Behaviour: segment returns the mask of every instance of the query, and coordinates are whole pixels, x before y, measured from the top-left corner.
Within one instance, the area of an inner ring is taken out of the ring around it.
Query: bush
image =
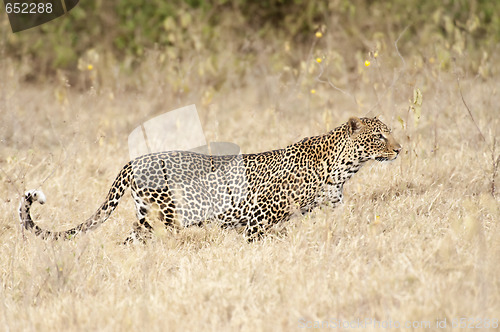
[[[82,1],[66,16],[41,26],[16,34],[3,32],[4,55],[13,58],[29,58],[34,70],[27,76],[36,79],[51,77],[59,69],[75,71],[79,60],[90,50],[94,50],[110,63],[119,64],[122,69],[131,70],[140,60],[146,50],[156,47],[163,50],[170,59],[181,59],[196,54],[217,54],[228,50],[228,42],[232,50],[244,54],[262,50],[246,47],[257,39],[263,45],[269,44],[278,47],[287,42],[299,55],[307,51],[313,33],[318,30],[325,32],[334,42],[334,47],[351,49],[355,52],[364,52],[392,45],[404,28],[408,29],[399,42],[401,53],[431,53],[442,61],[443,69],[447,67],[453,54],[466,54],[471,58],[473,69],[477,70],[486,52],[491,54],[500,40],[499,1],[446,0],[442,2],[415,0],[376,1],[372,0],[336,0],[332,1],[282,0],[249,1],[205,0],[174,1],[152,0],[124,0],[116,2],[98,0],[94,1]],[[6,14],[1,16],[0,25],[5,32],[8,28]],[[289,59],[292,66],[298,59]]]

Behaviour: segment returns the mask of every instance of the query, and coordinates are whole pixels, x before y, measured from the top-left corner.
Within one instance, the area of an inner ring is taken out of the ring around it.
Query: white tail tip
[[[44,194],[41,190],[30,190],[25,193],[25,197],[27,198],[31,196],[32,198],[33,196],[33,201],[37,200],[40,204],[44,204],[46,202],[46,198]]]

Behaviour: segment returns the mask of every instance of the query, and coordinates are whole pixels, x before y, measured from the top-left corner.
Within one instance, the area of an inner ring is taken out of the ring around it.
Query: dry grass
[[[0,325],[3,330],[102,330],[106,331],[165,330],[297,330],[303,321],[374,319],[381,321],[431,321],[434,331],[436,320],[463,318],[500,319],[500,205],[490,192],[492,170],[491,149],[499,128],[498,81],[474,79],[460,81],[466,98],[487,141],[483,141],[463,106],[453,74],[426,67],[421,70],[407,70],[392,87],[392,70],[372,71],[344,88],[357,96],[359,106],[348,96],[306,77],[305,81],[317,90],[313,96],[307,87],[282,89],[279,80],[266,72],[247,77],[246,87],[215,93],[209,106],[204,91],[210,88],[191,83],[194,92],[178,96],[160,87],[161,73],[151,73],[149,82],[137,91],[127,91],[117,86],[82,92],[59,84],[33,87],[20,82],[14,71],[3,71],[0,77],[1,174],[0,261]],[[239,144],[244,152],[256,152],[283,146],[305,136],[322,133],[345,121],[350,115],[381,114],[405,148],[400,158],[391,164],[371,164],[362,169],[345,187],[345,206],[335,210],[325,207],[305,217],[291,220],[282,231],[249,245],[238,232],[211,227],[186,229],[179,232],[160,232],[148,245],[126,246],[117,244],[127,236],[135,214],[128,194],[108,222],[95,232],[67,242],[47,242],[21,231],[16,214],[20,191],[41,187],[49,199],[46,205],[34,207],[33,216],[46,228],[63,229],[81,222],[97,208],[114,178],[127,159],[127,135],[136,125],[158,114],[191,103],[197,103],[208,141],[231,141]],[[425,94],[421,119],[416,125],[407,108],[415,85]]]

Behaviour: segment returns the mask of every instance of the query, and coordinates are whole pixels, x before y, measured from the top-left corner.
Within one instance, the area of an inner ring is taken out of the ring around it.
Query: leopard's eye
[[[381,140],[385,140],[385,136],[381,133],[378,133],[377,137]]]

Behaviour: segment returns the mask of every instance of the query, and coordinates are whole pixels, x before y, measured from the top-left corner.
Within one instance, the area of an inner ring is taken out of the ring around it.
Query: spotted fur
[[[88,220],[69,230],[57,232],[42,229],[35,224],[30,215],[30,209],[33,202],[45,203],[45,195],[39,190],[29,190],[21,199],[19,213],[22,226],[45,238],[70,238],[78,234],[94,229],[106,221],[118,204],[126,189],[131,188],[138,220],[134,225],[134,230],[128,239],[143,239],[151,233],[151,218],[158,218],[168,227],[199,225],[206,222],[216,222],[222,227],[245,227],[247,238],[253,239],[263,234],[270,226],[287,220],[297,212],[305,213],[326,202],[336,206],[343,201],[343,187],[345,182],[369,160],[383,161],[396,159],[402,147],[394,140],[388,127],[376,118],[352,118],[346,123],[324,135],[306,138],[282,149],[260,153],[235,156],[213,156],[184,151],[171,151],[144,155],[129,162],[123,167],[112,185],[104,202]]]

